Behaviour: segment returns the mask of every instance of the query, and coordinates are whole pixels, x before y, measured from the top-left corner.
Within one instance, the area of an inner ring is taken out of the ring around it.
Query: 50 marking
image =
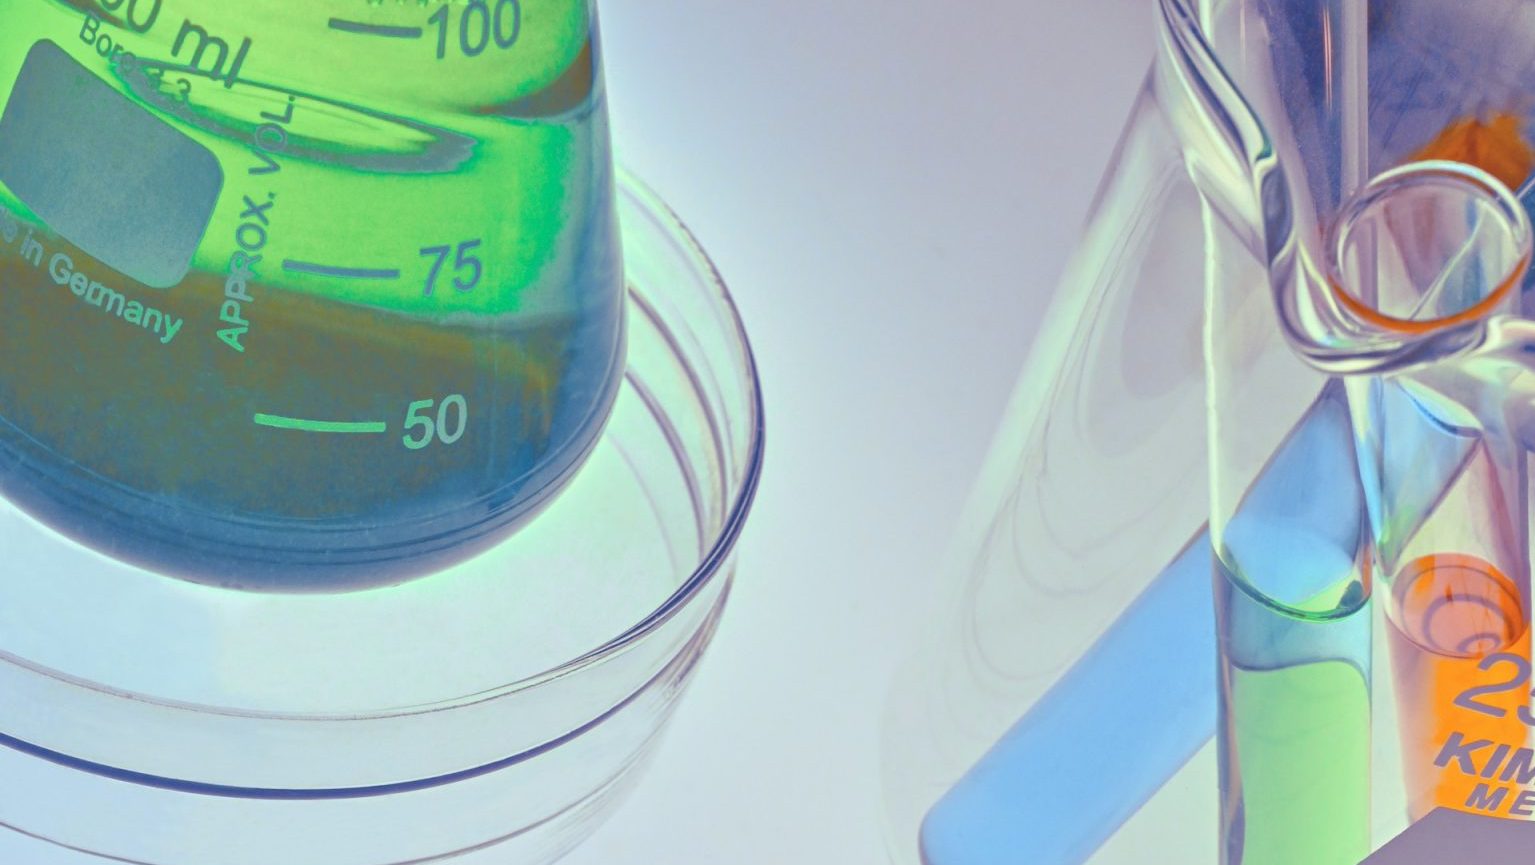
[[[494,0],[494,9],[490,6],[491,0],[470,0],[458,20],[458,46],[464,56],[475,57],[485,52],[492,42],[500,49],[511,49],[519,40],[522,27],[522,12],[520,0]],[[445,59],[449,49],[450,5],[444,5],[428,19],[429,23],[439,25],[436,56],[439,60]]]
[[[1507,681],[1468,688],[1455,698],[1454,705],[1495,718],[1506,718],[1510,711],[1503,707],[1483,702],[1479,698],[1487,695],[1525,689],[1530,685],[1532,677],[1532,665],[1530,661],[1517,655],[1502,653],[1489,656],[1480,662],[1479,669],[1488,673],[1495,667],[1503,665],[1511,666],[1513,675]],[[1518,707],[1516,713],[1519,721],[1528,726],[1535,727],[1535,717],[1527,703]]]
[[[469,410],[467,398],[461,394],[452,394],[442,399],[440,403],[433,399],[418,400],[410,403],[403,426],[406,433],[401,439],[408,450],[421,450],[436,442],[445,445],[453,445],[463,438],[469,424]],[[281,430],[326,434],[383,434],[388,432],[388,425],[386,421],[320,420],[256,412],[252,419],[257,426]],[[435,415],[430,411],[435,407]]]
[[[444,445],[452,445],[462,438],[468,425],[469,413],[467,400],[462,394],[453,394],[442,399],[440,406],[432,399],[415,401],[410,404],[404,425],[406,432],[402,442],[408,450],[419,450],[425,448],[435,440]],[[427,413],[437,404],[435,419]]]

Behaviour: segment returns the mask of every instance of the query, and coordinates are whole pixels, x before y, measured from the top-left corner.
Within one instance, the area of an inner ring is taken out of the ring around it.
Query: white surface
[[[653,184],[695,230],[733,287],[758,352],[767,400],[768,454],[765,482],[742,546],[740,578],[722,629],[653,766],[630,801],[567,865],[678,863],[705,865],[858,865],[884,862],[878,815],[879,745],[885,690],[934,596],[932,569],[979,464],[1044,304],[1075,237],[1152,53],[1151,0],[970,0],[785,0],[762,2],[600,0],[616,137],[622,160]]]

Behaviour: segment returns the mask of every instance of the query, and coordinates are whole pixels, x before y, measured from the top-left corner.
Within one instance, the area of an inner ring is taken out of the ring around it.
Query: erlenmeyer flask
[[[552,863],[593,830],[636,779],[718,624],[762,462],[762,414],[752,353],[718,271],[662,200],[612,165],[593,0],[283,0],[0,0],[0,778],[0,862],[214,864]]]
[[[590,0],[473,0],[463,3],[250,3],[176,0],[2,0],[0,45],[0,367],[0,493],[66,537],[150,570],[228,587],[330,590],[396,582],[457,562],[503,538],[553,497],[590,450],[615,397],[623,362],[623,278],[614,214],[614,183],[594,11]]]
[[[960,589],[951,626],[913,665],[893,701],[887,757],[892,849],[898,860],[943,865],[1086,862],[1217,731],[1220,772],[1201,768],[1191,783],[1211,795],[1178,823],[1213,828],[1198,840],[1116,861],[1354,864],[1437,806],[1523,817],[1529,686],[1507,682],[1527,667],[1529,574],[1525,463],[1521,282],[1527,262],[1528,224],[1511,192],[1529,173],[1535,22],[1522,3],[1165,1],[1159,4],[1159,56],[1077,260],[1062,289],[956,545],[949,576]],[[1173,387],[1148,400],[1132,374],[1103,379],[1104,360],[1130,353],[1179,355],[1201,331],[1205,365],[1184,365],[1176,381],[1207,399],[1178,403]],[[1093,448],[1113,433],[1144,447],[1129,461]],[[1168,474],[1209,456],[1209,534],[1200,535],[1206,473]],[[1158,327],[1137,298],[1154,298],[1182,328]],[[1120,310],[1137,310],[1141,326],[1102,337]],[[1458,703],[1473,702],[1470,726],[1447,721]],[[1116,518],[1122,502],[1149,504],[1136,519]],[[1437,156],[1469,165],[1406,164]],[[1052,489],[1048,481],[1069,471],[1076,482]],[[1071,428],[1069,451],[1049,431]],[[1139,245],[1151,226],[1158,244]]]

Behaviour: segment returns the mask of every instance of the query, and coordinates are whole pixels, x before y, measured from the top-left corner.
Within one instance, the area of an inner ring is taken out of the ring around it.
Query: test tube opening
[[[1513,193],[1501,182],[1481,169],[1458,162],[1437,160],[1410,163],[1380,174],[1344,205],[1331,235],[1329,283],[1337,300],[1362,328],[1398,335],[1427,334],[1484,319],[1513,308],[1516,291],[1531,262],[1531,230],[1529,218]]]

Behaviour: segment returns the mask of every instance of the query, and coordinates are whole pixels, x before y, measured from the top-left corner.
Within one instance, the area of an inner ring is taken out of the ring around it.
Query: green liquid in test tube
[[[1253,600],[1227,575],[1218,578],[1216,596],[1223,619],[1243,622],[1223,632],[1227,650],[1221,665],[1223,834],[1227,841],[1222,860],[1230,865],[1286,865],[1305,861],[1325,865],[1354,865],[1370,851],[1371,704],[1368,671],[1355,660],[1367,656],[1370,638],[1369,607],[1331,622],[1288,616]],[[1266,644],[1259,648],[1248,641],[1259,633]],[[1245,635],[1233,637],[1236,626],[1249,629]]]
[[[1363,494],[1359,487],[1348,406],[1341,382],[1326,383],[1307,413],[1308,421],[1293,430],[1234,514],[1218,528],[1215,599],[1220,662],[1219,721],[1222,838],[1221,861],[1227,865],[1355,865],[1371,851],[1371,607],[1368,603],[1368,535]],[[1343,478],[1335,485],[1317,484],[1316,478]]]
[[[252,589],[335,590],[399,582],[456,562],[506,536],[554,496],[592,447],[622,378],[624,297],[605,103],[594,13],[588,0],[472,0],[468,3],[270,2],[163,0],[0,0],[0,370],[0,494],[68,538],[150,570],[208,583]]]

